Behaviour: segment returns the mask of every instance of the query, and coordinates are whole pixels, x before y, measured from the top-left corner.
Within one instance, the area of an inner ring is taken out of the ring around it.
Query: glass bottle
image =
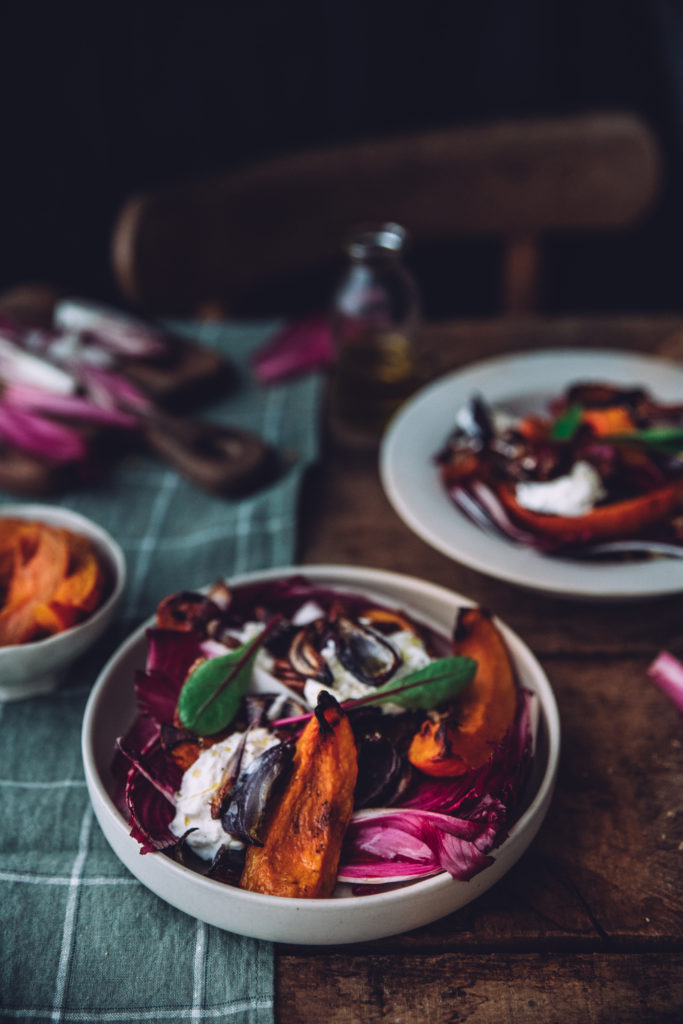
[[[337,436],[347,440],[374,443],[378,442],[389,419],[399,406],[417,387],[419,377],[415,344],[415,337],[419,320],[419,304],[416,283],[402,262],[407,233],[399,224],[385,223],[354,229],[347,243],[348,267],[335,295],[332,314],[332,327],[336,357],[331,404],[333,428]]]

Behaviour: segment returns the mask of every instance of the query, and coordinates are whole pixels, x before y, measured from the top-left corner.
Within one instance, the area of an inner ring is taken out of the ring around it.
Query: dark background
[[[549,240],[543,300],[546,312],[683,309],[683,6],[677,0],[536,2],[530,0],[400,3],[347,0],[277,3],[273,0],[246,0],[213,5],[91,5],[81,7],[22,5],[0,14],[2,151],[0,158],[0,291],[25,280],[51,282],[71,292],[104,299],[117,299],[109,261],[109,238],[117,211],[131,192],[313,145],[404,131],[536,115],[622,110],[639,113],[654,131],[662,147],[665,171],[661,196],[652,212],[634,229],[612,235]],[[416,266],[427,315],[488,313],[495,308],[497,251],[489,242],[456,245],[446,262],[432,252],[429,265]]]

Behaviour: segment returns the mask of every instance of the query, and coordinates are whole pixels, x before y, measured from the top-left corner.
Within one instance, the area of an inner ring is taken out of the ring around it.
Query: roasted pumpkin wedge
[[[298,739],[289,780],[279,794],[275,795],[266,813],[263,835],[263,846],[248,847],[240,885],[242,889],[272,895],[302,898],[323,898],[331,896],[335,886],[342,843],[352,812],[357,773],[357,755],[353,733],[347,717],[332,696],[323,690],[314,716],[309,721]]]
[[[627,538],[637,536],[666,519],[678,508],[683,507],[683,482],[677,481],[642,495],[596,508],[585,514],[571,517],[538,513],[525,508],[517,502],[512,486],[505,484],[497,486],[497,494],[511,518],[517,523],[540,535],[569,541],[584,542]]]
[[[408,755],[412,765],[430,776],[453,777],[483,766],[491,755],[494,745],[502,739],[514,720],[517,696],[513,666],[504,640],[490,614],[480,607],[461,609],[454,632],[453,653],[476,660],[478,667],[473,681],[458,700],[435,719],[427,718],[413,738]]]

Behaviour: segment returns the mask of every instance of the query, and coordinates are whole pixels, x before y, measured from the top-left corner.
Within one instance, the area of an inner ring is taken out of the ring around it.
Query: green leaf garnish
[[[584,410],[581,404],[572,404],[565,409],[555,420],[550,429],[550,439],[556,441],[567,441],[572,439],[581,424]]]
[[[202,662],[187,678],[179,695],[177,709],[180,720],[185,727],[199,735],[212,735],[227,727],[237,714],[241,701],[249,687],[252,663],[263,642],[279,620],[272,620],[259,635],[246,644],[228,653]]]
[[[477,668],[477,662],[473,659],[461,656],[452,656],[436,660],[395,682],[389,681],[376,689],[373,693],[349,702],[344,702],[343,707],[349,710],[356,707],[391,702],[410,710],[428,710],[453,699],[473,681]]]
[[[605,441],[611,443],[634,443],[666,452],[675,454],[683,448],[683,428],[677,427],[653,427],[630,432],[610,434],[604,437]]]

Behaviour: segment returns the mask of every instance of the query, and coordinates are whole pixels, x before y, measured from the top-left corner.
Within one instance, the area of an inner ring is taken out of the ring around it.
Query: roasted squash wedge
[[[511,518],[518,524],[539,535],[569,541],[584,542],[625,538],[637,536],[666,519],[678,508],[683,507],[683,485],[679,480],[637,497],[599,507],[583,515],[572,517],[543,514],[526,509],[517,502],[512,487],[506,484],[497,487],[498,496]]]
[[[503,638],[489,613],[477,607],[460,610],[454,634],[453,654],[474,658],[478,665],[475,678],[459,699],[436,719],[427,718],[412,740],[408,756],[412,765],[430,776],[453,777],[483,766],[488,760],[495,744],[501,740],[514,720],[517,696],[513,666]]]
[[[331,896],[335,886],[342,841],[353,810],[353,800],[357,774],[357,756],[354,738],[348,719],[335,700],[325,690],[320,698],[315,717],[311,718],[297,741],[291,775],[286,785],[266,812],[263,846],[248,847],[240,884],[242,889],[273,895],[302,898],[323,898]]]

